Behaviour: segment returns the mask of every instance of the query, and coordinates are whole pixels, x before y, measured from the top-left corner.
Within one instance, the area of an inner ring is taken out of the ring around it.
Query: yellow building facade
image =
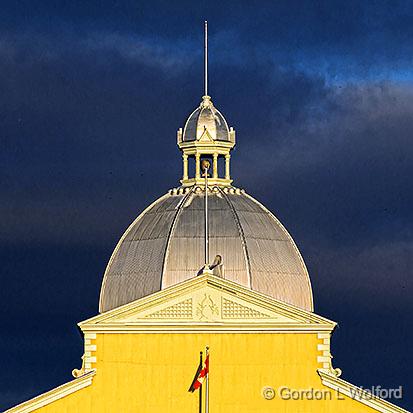
[[[336,323],[314,313],[312,290],[307,268],[291,236],[275,216],[261,204],[243,190],[234,186],[230,170],[231,152],[235,145],[235,132],[213,104],[206,89],[201,103],[190,115],[183,128],[178,130],[177,139],[183,162],[181,185],[169,191],[143,211],[122,236],[111,257],[103,278],[98,315],[78,324],[84,335],[84,352],[81,368],[73,370],[74,380],[10,409],[6,413],[50,412],[69,413],[182,413],[199,412],[199,394],[187,392],[198,364],[200,351],[209,348],[208,400],[208,413],[359,413],[363,412],[402,413],[407,411],[365,392],[342,379],[340,369],[333,368],[330,341]],[[207,397],[203,384],[203,401]]]
[[[198,396],[187,391],[198,362],[198,351],[206,346],[210,347],[209,412],[225,413],[230,412],[407,412],[377,397],[363,396],[360,390],[340,378],[340,371],[331,366],[330,339],[335,323],[317,315],[268,297],[219,277],[206,273],[80,323],[85,339],[85,353],[82,369],[74,372],[78,377],[73,381],[7,411],[10,412],[143,412],[198,412]]]

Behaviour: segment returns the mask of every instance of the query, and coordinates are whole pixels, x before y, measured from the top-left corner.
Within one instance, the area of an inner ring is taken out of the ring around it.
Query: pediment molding
[[[171,332],[194,331],[205,332],[218,331],[300,331],[305,332],[330,331],[334,329],[335,323],[313,313],[282,302],[251,290],[236,283],[208,274],[204,274],[178,284],[92,318],[78,324],[84,332],[90,331],[97,332],[132,332],[167,331]]]
[[[162,308],[161,308],[154,312],[150,312],[143,317],[156,320],[175,319],[193,319],[193,301],[192,297],[191,297],[172,305]]]

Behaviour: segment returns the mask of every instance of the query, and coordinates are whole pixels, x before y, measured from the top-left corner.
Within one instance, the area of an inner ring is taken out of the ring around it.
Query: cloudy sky
[[[237,132],[237,147],[232,159],[234,184],[247,190],[276,214],[294,237],[309,268],[314,290],[316,312],[340,323],[333,340],[334,365],[341,368],[345,379],[364,386],[404,387],[404,398],[396,403],[413,408],[412,356],[413,196],[413,2],[401,1],[326,1],[229,2],[49,1],[2,1],[0,17],[0,274],[0,349],[2,356],[0,379],[0,410],[70,380],[72,369],[81,366],[82,342],[76,323],[97,313],[100,282],[110,254],[126,227],[146,205],[179,183],[181,164],[175,133],[202,97],[203,20],[208,19],[210,35],[210,95]]]

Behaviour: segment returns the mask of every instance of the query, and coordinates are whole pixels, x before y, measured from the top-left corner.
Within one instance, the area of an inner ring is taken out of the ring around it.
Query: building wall
[[[96,363],[92,366],[97,369],[92,385],[37,410],[43,412],[111,412],[144,412],[198,412],[198,393],[190,394],[188,390],[199,362],[199,351],[204,349],[207,344],[210,348],[210,413],[255,412],[334,412],[357,413],[375,410],[344,396],[339,401],[333,390],[323,386],[317,373],[319,352],[316,346],[322,342],[316,334],[302,333],[285,333],[267,334],[261,333],[159,334],[97,334],[94,343],[96,347]],[[324,389],[326,395],[330,394],[333,400],[283,400],[277,396],[271,400],[266,400],[261,393],[264,386],[270,386],[276,389],[283,385],[295,389]]]

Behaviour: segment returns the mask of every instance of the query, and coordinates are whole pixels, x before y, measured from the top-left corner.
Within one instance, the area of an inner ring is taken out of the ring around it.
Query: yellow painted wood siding
[[[265,400],[262,394],[262,387],[270,386],[276,389],[283,385],[295,389],[329,389],[323,386],[317,372],[317,354],[317,346],[320,342],[316,334],[262,334],[258,333],[234,334],[180,334],[97,334],[96,341],[97,372],[90,386],[38,410],[42,412],[58,412],[141,413],[198,412],[198,394],[187,391],[196,370],[199,358],[199,351],[204,349],[206,345],[210,346],[210,413],[258,412],[331,413],[371,412],[375,410],[351,399],[337,400],[335,392],[331,390],[333,400],[283,400],[277,396],[272,400]]]

